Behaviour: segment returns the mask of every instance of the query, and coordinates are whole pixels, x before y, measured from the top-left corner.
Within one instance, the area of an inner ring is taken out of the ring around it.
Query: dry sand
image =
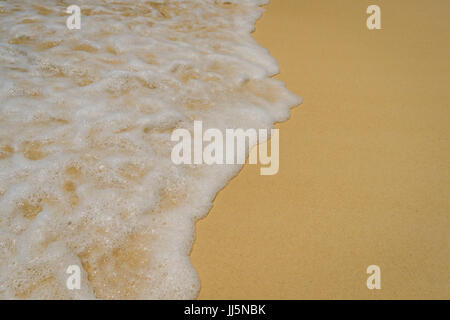
[[[277,126],[280,130],[280,172],[274,176],[260,176],[258,166],[248,165],[219,194],[209,215],[197,223],[197,237],[192,253],[192,259],[203,283],[199,299],[227,299],[384,298],[450,298],[449,278],[450,182],[449,122],[450,116],[450,2],[446,0],[419,1],[415,0],[368,1],[354,0],[272,0],[265,14],[257,24],[254,36],[279,61],[281,73],[277,78],[285,81],[289,89],[303,97],[305,103],[293,110],[291,119]],[[367,6],[371,4],[379,4],[382,11],[382,30],[369,31],[365,26]],[[372,264],[381,266],[381,290],[367,290],[365,269]]]

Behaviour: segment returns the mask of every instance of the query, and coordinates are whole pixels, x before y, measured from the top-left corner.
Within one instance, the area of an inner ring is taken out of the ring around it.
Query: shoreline
[[[385,299],[448,298],[446,266],[450,264],[445,245],[447,231],[450,227],[447,216],[450,208],[446,195],[450,158],[444,153],[450,133],[445,120],[449,117],[448,105],[449,97],[445,85],[449,80],[447,60],[449,28],[442,28],[448,3],[441,2],[426,5],[418,1],[400,1],[396,3],[381,3],[383,30],[369,31],[365,26],[365,9],[371,2],[350,1],[340,4],[325,0],[320,3],[272,0],[257,23],[253,36],[278,62],[282,73],[274,77],[283,81],[289,90],[303,97],[302,106],[291,108],[291,118],[274,126],[280,129],[280,172],[274,177],[259,177],[258,167],[247,165],[217,194],[212,208],[206,217],[196,222],[196,235],[190,258],[201,279],[200,299]],[[367,265],[380,264],[382,275],[382,290],[371,291],[365,286]]]

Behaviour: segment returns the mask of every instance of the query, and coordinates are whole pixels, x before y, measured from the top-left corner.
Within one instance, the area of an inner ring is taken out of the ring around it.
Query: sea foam
[[[284,84],[270,77],[279,71],[276,61],[250,36],[267,0],[216,1],[212,0],[120,1],[6,0],[0,4],[0,298],[25,299],[132,299],[176,299],[195,298],[200,286],[198,277],[188,258],[194,238],[194,222],[207,213],[217,192],[237,173],[241,165],[178,165],[172,164],[170,134],[177,128],[192,128],[193,120],[201,120],[205,127],[270,129],[275,122],[288,119],[290,107],[297,105],[301,100],[285,88]],[[81,30],[68,30],[66,8],[71,5],[81,6]],[[66,269],[77,264],[81,270],[81,290],[68,290]]]

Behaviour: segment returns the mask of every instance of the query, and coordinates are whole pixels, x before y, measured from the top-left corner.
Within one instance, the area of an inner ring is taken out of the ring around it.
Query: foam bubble
[[[194,298],[199,291],[199,279],[189,260],[189,254],[194,236],[194,221],[207,213],[216,194],[238,170],[241,166],[175,166],[170,159],[170,134],[177,127],[191,128],[194,120],[202,120],[205,127],[226,128],[271,128],[274,122],[285,120],[289,114],[289,108],[299,103],[299,98],[288,91],[280,81],[269,78],[278,72],[276,61],[249,35],[267,0],[215,1],[211,0],[125,1],[118,2],[94,0],[89,2],[44,0],[1,1],[0,11],[0,297],[23,299],[123,298],[170,299]],[[67,30],[65,23],[67,6],[77,4],[82,8],[82,30]],[[82,271],[81,290],[67,290],[66,284],[68,265],[79,265]]]

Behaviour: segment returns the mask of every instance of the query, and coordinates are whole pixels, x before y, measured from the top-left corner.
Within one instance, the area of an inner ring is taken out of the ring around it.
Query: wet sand
[[[276,126],[280,129],[280,172],[274,176],[260,176],[258,166],[248,165],[217,195],[213,208],[207,217],[197,223],[197,236],[191,256],[201,280],[200,299],[241,299],[430,298],[449,298],[450,162],[449,142],[450,96],[450,24],[449,20],[450,4],[447,0],[420,1],[414,0],[380,1],[336,0],[272,0],[261,20],[257,24],[254,36],[279,62],[281,73],[277,78],[285,82],[290,90],[303,97],[303,104],[292,110],[291,119]],[[366,27],[366,8],[373,3],[381,6],[383,30],[369,31]],[[366,267],[373,264],[381,267],[381,290],[368,290],[366,286]]]

